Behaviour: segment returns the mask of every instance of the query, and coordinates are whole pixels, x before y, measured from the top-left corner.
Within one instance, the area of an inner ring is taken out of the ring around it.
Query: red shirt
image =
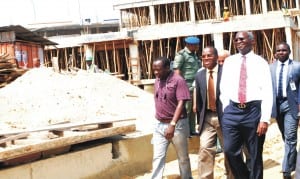
[[[174,72],[171,72],[166,80],[161,80],[157,78],[154,85],[155,91],[154,96],[156,113],[155,116],[158,119],[172,119],[176,109],[179,100],[190,100],[190,93],[187,85],[185,80],[179,75],[174,74]],[[187,116],[186,113],[186,109],[184,108],[183,110],[180,118],[183,118]]]

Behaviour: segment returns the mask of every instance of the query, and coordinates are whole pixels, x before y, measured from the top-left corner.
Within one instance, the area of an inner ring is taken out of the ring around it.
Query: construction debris
[[[17,78],[22,75],[27,71],[26,69],[22,69],[18,68],[15,62],[15,58],[10,56],[9,54],[3,53],[4,54],[0,54],[0,88],[1,88],[8,84]]]

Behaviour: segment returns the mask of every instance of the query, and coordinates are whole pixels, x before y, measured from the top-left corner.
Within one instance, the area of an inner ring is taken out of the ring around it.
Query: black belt
[[[240,109],[246,109],[252,107],[256,105],[261,101],[257,100],[254,100],[256,101],[252,101],[245,103],[238,103],[231,101],[230,102],[232,105]]]

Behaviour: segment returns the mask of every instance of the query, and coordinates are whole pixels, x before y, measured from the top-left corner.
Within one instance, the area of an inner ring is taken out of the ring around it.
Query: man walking
[[[221,122],[224,144],[224,150],[225,154],[228,158],[231,170],[235,178],[240,179],[259,179],[263,178],[262,146],[264,141],[265,134],[267,130],[270,119],[272,106],[272,81],[269,66],[266,60],[253,52],[252,49],[254,42],[254,37],[252,33],[244,31],[237,33],[233,42],[239,53],[231,56],[226,59],[223,66],[223,71],[220,84],[220,89],[221,93],[220,98],[223,105],[223,116]],[[241,147],[245,144],[249,152],[251,165],[251,171],[249,171],[241,155]]]
[[[162,179],[167,150],[170,143],[173,143],[177,154],[179,164],[180,174],[182,179],[192,178],[190,162],[188,151],[188,143],[189,129],[186,110],[184,106],[186,101],[190,100],[190,94],[186,83],[182,76],[176,74],[170,70],[170,62],[166,57],[161,57],[154,60],[152,67],[156,78],[154,86],[155,88],[154,96],[156,113],[155,114],[156,120],[154,125],[154,129],[152,142],[153,146],[153,162],[152,179]]]
[[[176,55],[174,59],[174,61],[173,68],[175,73],[181,75],[185,80],[189,88],[191,98],[192,98],[193,92],[193,87],[192,85],[194,81],[194,78],[198,70],[201,66],[201,63],[196,53],[199,48],[200,39],[197,37],[192,36],[190,37],[185,38],[185,42],[186,44],[185,48],[179,51]],[[190,135],[197,135],[196,132],[195,128],[196,124],[195,119],[195,115],[192,109],[192,99],[191,101],[187,101],[185,106],[187,111],[187,116],[189,121],[190,131]]]
[[[199,120],[200,147],[199,149],[198,172],[199,178],[204,179],[214,179],[214,163],[216,152],[216,146],[217,136],[220,140],[221,144],[223,144],[223,140],[221,128],[219,121],[222,116],[222,105],[219,99],[219,84],[221,77],[222,70],[222,66],[218,64],[218,53],[216,48],[209,46],[203,49],[202,54],[203,66],[206,67],[201,69],[197,73],[195,79],[196,85],[196,103]],[[229,167],[226,159],[225,161],[226,175],[229,171]]]
[[[295,171],[297,154],[297,134],[299,118],[297,117],[299,110],[298,105],[300,101],[298,97],[300,81],[300,63],[293,60],[289,58],[290,52],[290,47],[287,43],[283,42],[276,45],[276,53],[277,61],[276,61],[270,65],[271,75],[272,73],[273,91],[273,100],[272,117],[276,118],[276,120],[284,142],[284,156],[282,164],[283,177],[286,179],[291,179],[291,172]]]

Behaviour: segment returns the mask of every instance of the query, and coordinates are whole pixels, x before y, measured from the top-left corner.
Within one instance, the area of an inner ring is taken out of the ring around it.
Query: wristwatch
[[[170,125],[175,126],[176,126],[176,122],[172,121],[171,120]]]

